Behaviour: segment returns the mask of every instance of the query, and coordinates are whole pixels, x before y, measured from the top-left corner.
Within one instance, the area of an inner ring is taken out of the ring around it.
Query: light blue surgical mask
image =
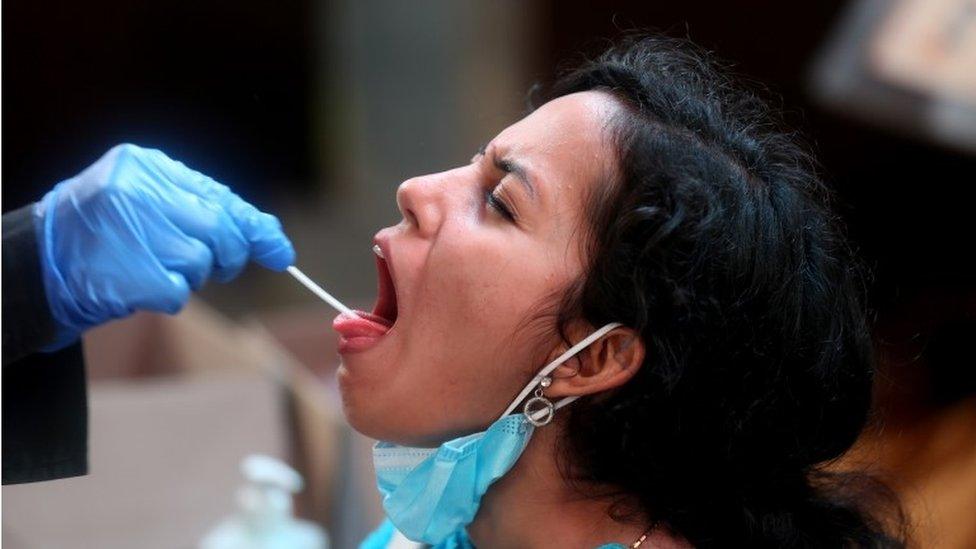
[[[407,538],[435,546],[474,519],[482,497],[490,485],[509,471],[526,447],[535,427],[548,424],[556,410],[572,402],[578,397],[566,397],[553,404],[540,396],[544,382],[555,368],[621,324],[610,323],[597,330],[541,369],[502,414],[487,430],[448,441],[437,448],[412,448],[385,442],[376,443],[373,450],[373,458],[378,487],[383,499],[383,507],[392,524]],[[510,414],[534,390],[537,395],[526,402],[522,413]]]

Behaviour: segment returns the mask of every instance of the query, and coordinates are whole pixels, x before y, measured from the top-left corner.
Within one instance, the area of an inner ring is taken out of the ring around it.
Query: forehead
[[[607,130],[611,117],[620,112],[622,108],[615,98],[606,92],[586,91],[559,97],[543,105],[526,117],[504,130],[493,142],[505,153],[527,165],[540,181],[544,194],[565,194],[573,188],[603,180],[612,164],[612,152]]]

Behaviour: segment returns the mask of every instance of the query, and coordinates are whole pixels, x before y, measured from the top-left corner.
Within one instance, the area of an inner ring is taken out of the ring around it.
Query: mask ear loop
[[[612,322],[605,325],[576,344],[541,369],[537,375],[533,377],[506,409],[499,419],[509,415],[535,388],[541,384],[543,379],[549,378],[549,374],[561,364],[615,328],[622,326],[621,323]],[[557,401],[553,407],[553,412],[576,400],[579,396],[569,396]],[[538,414],[546,414],[547,410],[538,410]]]

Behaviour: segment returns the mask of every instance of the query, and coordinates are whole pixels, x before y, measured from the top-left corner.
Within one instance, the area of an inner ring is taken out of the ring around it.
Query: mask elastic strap
[[[622,323],[611,322],[600,328],[570,348],[558,357],[542,368],[539,372],[523,389],[507,408],[501,417],[507,416],[536,388],[543,378],[547,376],[556,368],[564,362],[615,328],[622,326]],[[560,400],[554,405],[555,409],[559,409],[577,399],[577,396],[570,396]]]

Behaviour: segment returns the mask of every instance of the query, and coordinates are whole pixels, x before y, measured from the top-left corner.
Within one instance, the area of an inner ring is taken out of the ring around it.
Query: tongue
[[[359,337],[380,337],[386,334],[392,323],[388,320],[374,314],[361,311],[356,311],[357,316],[353,316],[345,314],[341,314],[334,319],[332,325],[333,329],[346,338]]]

